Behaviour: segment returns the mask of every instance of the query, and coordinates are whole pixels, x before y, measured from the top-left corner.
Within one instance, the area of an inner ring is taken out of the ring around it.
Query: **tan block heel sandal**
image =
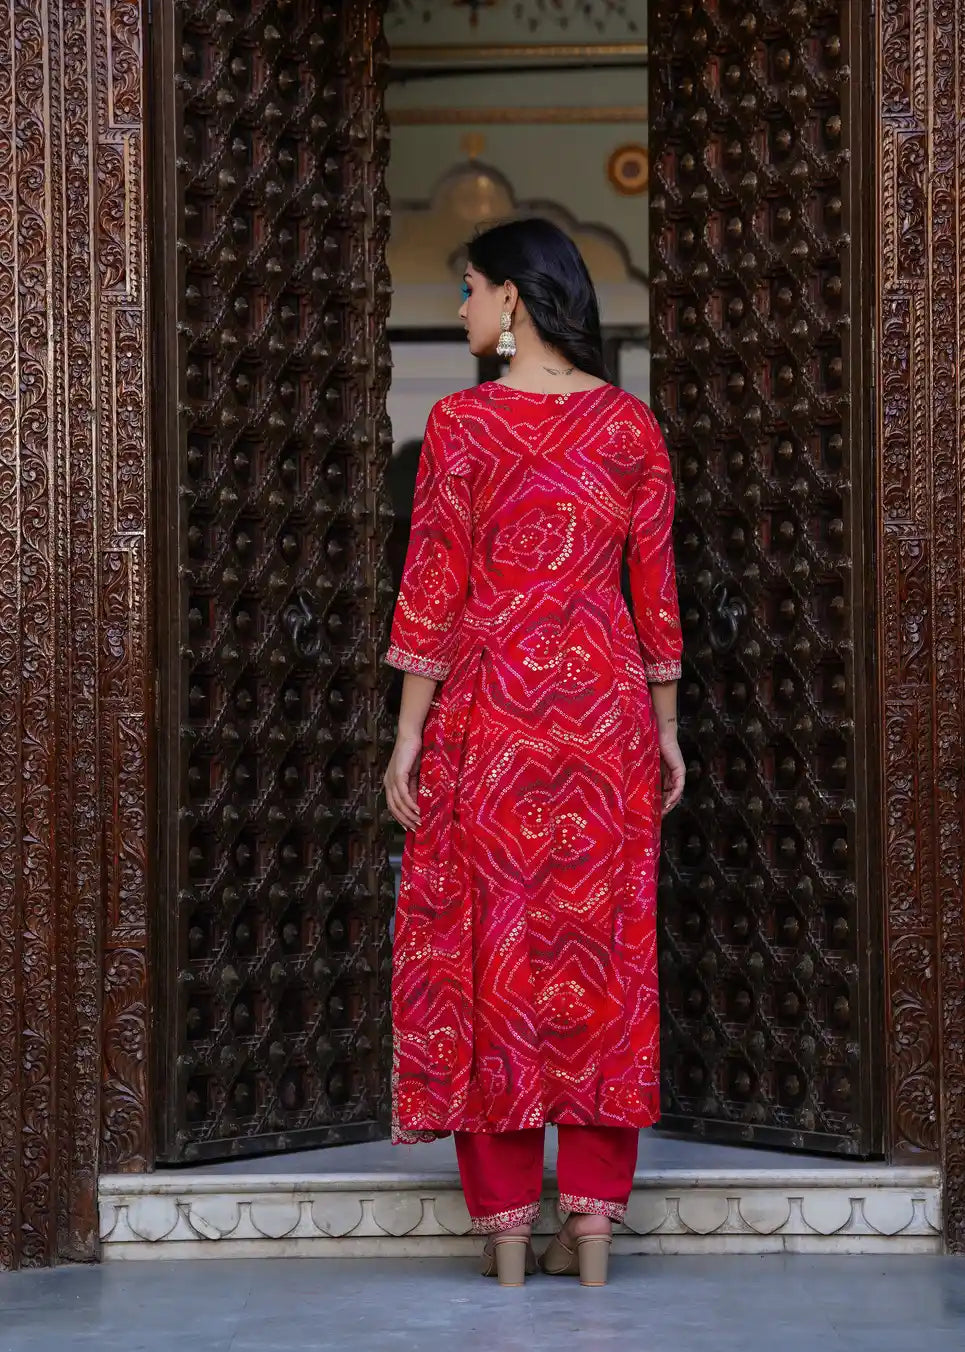
[[[496,1235],[488,1242],[484,1251],[483,1276],[497,1277],[501,1286],[515,1287],[524,1285],[526,1275],[531,1275],[537,1271],[537,1262],[529,1239],[518,1236],[502,1236]]]
[[[582,1286],[604,1286],[607,1282],[608,1262],[612,1237],[601,1235],[576,1236],[573,1249],[564,1243],[558,1234],[551,1241],[540,1261],[541,1270],[550,1275],[579,1276]]]

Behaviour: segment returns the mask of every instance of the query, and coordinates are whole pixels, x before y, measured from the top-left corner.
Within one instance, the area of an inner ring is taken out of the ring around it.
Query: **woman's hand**
[[[684,761],[678,743],[675,728],[659,733],[659,745],[661,765],[662,813],[665,817],[678,803],[684,790],[686,771]]]
[[[400,733],[397,737],[391,758],[384,779],[388,807],[394,818],[407,830],[415,830],[420,824],[418,800],[418,773],[422,747],[421,736]]]

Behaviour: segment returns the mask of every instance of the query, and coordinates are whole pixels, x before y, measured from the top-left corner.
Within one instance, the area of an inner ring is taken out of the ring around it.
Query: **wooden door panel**
[[[197,1159],[384,1135],[387,1113],[390,874],[377,810],[385,684],[378,660],[387,616],[379,467],[390,443],[384,410],[388,376],[385,157],[379,5],[326,6],[306,0],[187,0],[157,9],[155,76],[157,413],[162,557],[159,569],[160,822],[159,975],[159,1153],[163,1160]]]
[[[870,312],[862,278],[871,196],[864,168],[865,133],[857,105],[865,41],[860,18],[844,0],[658,2],[651,4],[653,385],[656,411],[668,434],[678,482],[676,543],[686,655],[680,693],[682,742],[689,769],[685,801],[666,827],[660,910],[664,1037],[664,1125],[734,1139],[861,1154],[880,1149],[878,991],[870,960],[879,907],[867,866],[877,851],[868,702],[872,697],[866,571],[871,535],[867,355]]]

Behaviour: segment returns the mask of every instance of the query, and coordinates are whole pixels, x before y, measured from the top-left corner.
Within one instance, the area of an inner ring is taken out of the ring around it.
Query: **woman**
[[[496,225],[469,243],[461,317],[473,354],[510,356],[508,376],[442,399],[431,410],[417,478],[410,538],[386,661],[405,672],[397,740],[384,781],[390,811],[407,830],[394,943],[393,1140],[406,1143],[454,1133],[461,1178],[475,1232],[491,1234],[484,1272],[516,1286],[535,1265],[529,1240],[541,1196],[544,1123],[558,1123],[560,1208],[570,1216],[542,1259],[545,1271],[578,1273],[585,1284],[605,1283],[612,1220],[622,1218],[632,1185],[639,1131],[659,1116],[659,1045],[655,918],[660,819],[680,798],[685,772],[676,737],[676,692],[681,646],[671,541],[674,490],[663,439],[647,406],[605,380],[596,296],[583,260],[568,236],[544,220]],[[636,633],[621,592],[621,561],[628,536],[628,565]]]

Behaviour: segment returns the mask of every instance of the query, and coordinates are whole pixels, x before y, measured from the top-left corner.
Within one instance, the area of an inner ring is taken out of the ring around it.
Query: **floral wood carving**
[[[9,1],[0,37],[0,825],[4,865],[0,873],[0,1267],[35,1266],[61,1258],[91,1258],[96,1244],[96,1182],[99,1167],[143,1167],[148,1158],[144,1045],[146,1008],[144,843],[146,775],[143,350],[141,122],[142,39],[140,6],[119,0]],[[124,1131],[118,1136],[113,1112],[102,1118],[102,1103],[125,1102]],[[107,1095],[101,1093],[102,1037],[113,1050],[107,1061]],[[104,1028],[105,963],[111,989]]]
[[[965,1250],[965,955],[963,735],[962,402],[958,369],[963,297],[960,280],[965,260],[965,225],[957,190],[962,158],[959,117],[965,61],[961,2],[884,0],[877,17],[881,76],[877,127],[879,203],[878,343],[879,551],[880,700],[884,728],[884,805],[890,1109],[893,1150],[899,1155],[940,1152],[944,1171],[946,1240],[952,1249]]]
[[[141,7],[126,0],[101,0],[95,11],[96,156],[95,161],[95,241],[101,300],[96,312],[99,389],[98,457],[100,694],[101,810],[106,846],[102,908],[104,932],[100,1169],[136,1170],[148,1167],[152,1159],[147,1092],[147,790],[149,778],[147,665],[149,576],[146,561],[146,489],[147,435],[144,392],[144,206],[142,109],[143,41]]]

